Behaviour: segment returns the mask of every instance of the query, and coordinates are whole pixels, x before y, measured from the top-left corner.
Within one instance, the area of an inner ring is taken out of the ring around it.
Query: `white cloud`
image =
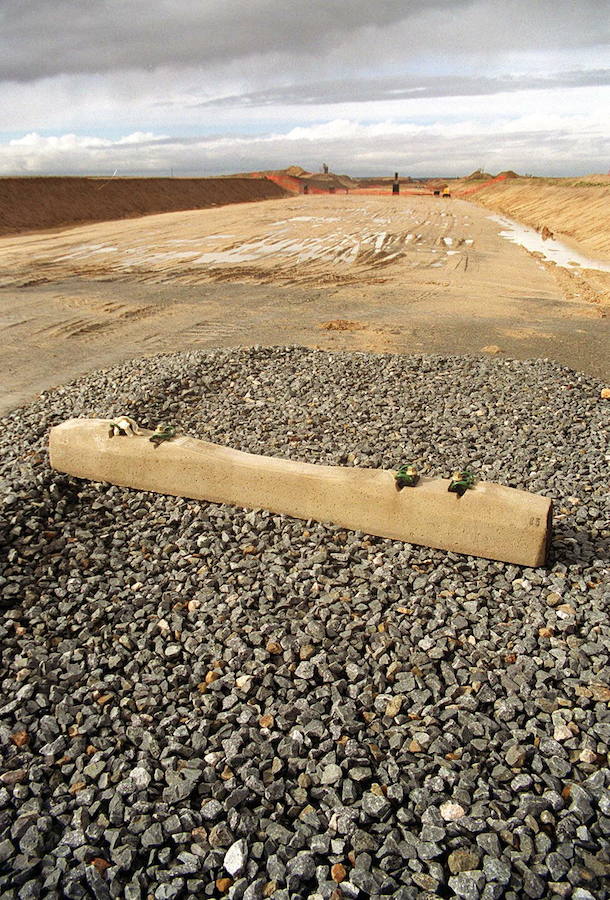
[[[13,139],[0,146],[0,174],[30,174],[44,172],[51,174],[72,173],[76,174],[93,173],[105,173],[112,162],[118,159],[118,152],[124,159],[125,149],[129,151],[130,165],[136,160],[139,148],[150,145],[157,141],[166,139],[161,135],[138,132],[124,136],[115,141],[95,136],[82,136],[71,133],[60,135],[42,136],[34,131],[21,137]]]
[[[155,141],[168,139],[168,135],[159,135],[149,132],[135,132],[116,141],[116,145],[131,145],[147,143]]]
[[[386,120],[370,123],[344,118],[257,135],[227,135],[216,137],[172,137],[151,132],[135,132],[113,140],[72,134],[45,137],[34,132],[0,146],[0,174],[44,171],[50,174],[108,174],[117,169],[119,175],[137,174],[168,175],[172,169],[175,174],[208,175],[268,168],[281,168],[297,162],[316,171],[323,159],[331,162],[333,170],[357,174],[382,174],[400,168],[404,174],[419,175],[443,174],[462,175],[485,162],[486,167],[497,171],[508,168],[537,173],[563,174],[558,169],[567,153],[571,161],[571,173],[607,170],[607,161],[603,155],[609,135],[606,120],[601,114],[580,113],[565,117],[551,111],[537,115],[528,112],[515,118],[465,119],[454,122],[435,121],[427,124]]]

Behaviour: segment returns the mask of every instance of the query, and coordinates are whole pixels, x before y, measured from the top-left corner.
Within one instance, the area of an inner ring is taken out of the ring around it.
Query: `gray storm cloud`
[[[458,76],[432,77],[407,77],[376,79],[354,79],[292,85],[197,102],[193,104],[200,107],[213,106],[247,106],[260,107],[276,105],[314,105],[391,100],[490,95],[507,92],[606,85],[610,84],[610,69],[594,69],[596,70],[564,72],[556,76],[470,77]]]
[[[205,66],[213,62],[231,60],[277,51],[307,53],[323,50],[360,29],[379,24],[388,25],[417,14],[421,4],[402,0],[383,0],[379,4],[354,0],[341,4],[310,0],[300,9],[283,0],[207,0],[197,3],[190,0],[56,0],[4,0],[0,12],[0,79],[27,80],[67,73],[102,72],[115,69],[166,66]],[[428,0],[428,10],[471,5],[472,0]]]
[[[203,67],[277,53],[292,55],[298,69],[298,57],[320,57],[344,47],[340,65],[358,67],[365,45],[375,52],[409,56],[432,45],[435,40],[446,40],[451,52],[478,52],[482,48],[503,50],[559,46],[568,39],[572,48],[602,44],[608,36],[607,0],[540,0],[534,3],[517,0],[429,0],[424,4],[410,0],[348,0],[344,2],[313,0],[298,5],[282,0],[140,0],[4,0],[0,6],[0,80],[28,81],[63,74],[90,73],[163,67]],[[438,34],[439,22],[446,21],[447,34]],[[462,27],[461,16],[467,16],[467,27]]]

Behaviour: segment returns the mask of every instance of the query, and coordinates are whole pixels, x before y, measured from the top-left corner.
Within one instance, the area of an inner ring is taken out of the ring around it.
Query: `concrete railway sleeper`
[[[403,466],[396,472],[379,469],[327,466],[251,454],[185,436],[176,436],[173,426],[160,428],[153,432],[133,426],[116,430],[116,425],[125,421],[123,416],[112,422],[101,419],[71,419],[51,429],[49,448],[52,468],[73,476],[148,491],[256,509],[325,522],[395,540],[527,566],[540,566],[546,563],[552,523],[552,500],[543,496],[488,482],[476,481],[468,471],[456,473],[452,480],[420,477],[413,466]]]

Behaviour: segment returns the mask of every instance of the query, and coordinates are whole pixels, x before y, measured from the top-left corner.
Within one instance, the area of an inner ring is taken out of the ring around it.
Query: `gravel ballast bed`
[[[11,898],[323,897],[476,898],[608,897],[610,634],[608,615],[608,401],[601,400],[599,382],[547,361],[335,354],[296,348],[251,349],[162,355],[93,374],[5,417],[1,430],[0,604],[0,897]],[[428,475],[445,476],[468,463],[482,478],[545,494],[556,501],[550,566],[535,570],[418,547],[287,517],[89,483],[50,471],[46,451],[48,428],[72,416],[111,416],[127,413],[146,427],[171,420],[185,433],[247,451],[328,464],[394,467],[413,460]]]

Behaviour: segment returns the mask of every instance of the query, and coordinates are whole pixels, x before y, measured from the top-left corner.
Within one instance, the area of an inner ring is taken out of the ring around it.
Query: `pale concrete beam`
[[[387,470],[323,466],[251,454],[183,436],[162,443],[156,448],[149,440],[152,431],[109,438],[109,421],[97,419],[73,419],[51,429],[49,447],[52,467],[59,471],[82,478],[149,491],[269,511],[305,519],[334,523],[346,528],[419,545],[528,566],[541,566],[546,560],[552,522],[552,501],[545,497],[492,483],[478,482],[461,497],[448,491],[449,480],[421,477],[417,485],[397,491],[393,473]]]

